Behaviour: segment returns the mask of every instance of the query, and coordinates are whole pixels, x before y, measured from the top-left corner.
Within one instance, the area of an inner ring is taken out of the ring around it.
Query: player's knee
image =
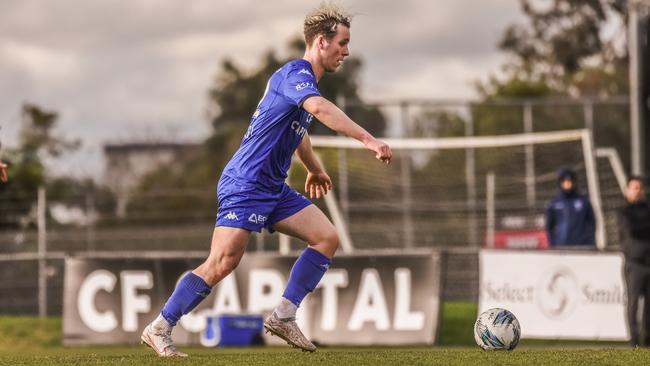
[[[340,239],[338,233],[333,228],[332,230],[328,230],[323,237],[323,241],[324,243],[331,251],[333,253],[337,251],[340,245]]]
[[[239,262],[239,257],[235,256],[224,256],[221,262],[221,266],[222,270],[226,275],[229,274],[238,266]]]
[[[223,278],[229,274],[236,268],[239,263],[240,257],[232,255],[225,254],[220,256],[212,263],[212,267],[216,274],[219,278]]]

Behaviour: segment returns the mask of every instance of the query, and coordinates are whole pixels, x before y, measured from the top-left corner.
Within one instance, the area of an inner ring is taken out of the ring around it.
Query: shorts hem
[[[296,214],[303,210],[307,207],[313,204],[313,203],[307,200],[304,205],[298,206],[299,208],[278,216],[274,218],[273,222],[269,222],[269,231],[274,232],[272,231],[271,231],[270,227],[279,222]]]
[[[215,226],[216,227],[227,227],[244,229],[249,231],[253,231],[259,233],[262,231],[262,227],[254,227],[253,225],[249,225],[245,223],[238,224],[236,223],[221,223],[217,222]]]

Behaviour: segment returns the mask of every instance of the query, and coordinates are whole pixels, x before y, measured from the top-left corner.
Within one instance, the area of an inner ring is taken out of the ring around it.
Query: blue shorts
[[[217,196],[219,204],[216,226],[221,226],[242,228],[251,231],[261,232],[262,228],[266,228],[269,232],[273,232],[272,226],[278,222],[293,215],[311,204],[311,201],[286,184],[275,190],[270,190],[253,183],[239,181],[227,175],[222,175],[217,186]]]

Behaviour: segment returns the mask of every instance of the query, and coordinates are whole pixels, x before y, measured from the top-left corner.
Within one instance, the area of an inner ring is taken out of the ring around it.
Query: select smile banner
[[[533,252],[498,250],[482,250],[479,255],[480,278],[479,291],[479,312],[495,307],[505,308],[513,312],[521,324],[522,337],[555,339],[606,340],[625,340],[629,339],[626,317],[626,300],[625,287],[622,275],[623,256],[617,253],[596,253],[555,251]]]
[[[357,345],[434,344],[438,323],[440,296],[440,255],[436,253],[424,255],[356,256],[337,257],[317,288],[302,304],[297,316],[300,326],[311,339],[322,344]],[[158,315],[159,311],[181,277],[202,262],[197,259],[111,259],[67,258],[65,266],[64,302],[64,343],[69,344],[115,344],[136,343],[144,326]],[[198,344],[208,315],[249,313],[267,315],[278,304],[295,258],[260,254],[246,254],[235,271],[215,287],[210,295],[191,313],[184,316],[174,330],[174,340],[180,344]]]

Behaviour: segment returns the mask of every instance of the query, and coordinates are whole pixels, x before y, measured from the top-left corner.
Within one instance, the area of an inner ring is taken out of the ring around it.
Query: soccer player
[[[331,180],[319,163],[312,148],[307,130],[314,116],[331,129],[361,141],[382,162],[389,164],[393,153],[389,146],[375,138],[319,93],[318,82],[325,73],[336,71],[349,54],[350,30],[351,17],[332,4],[324,4],[305,17],[304,28],[306,50],[303,58],[288,62],[273,74],[269,80],[264,94],[252,116],[249,127],[238,150],[224,169],[217,188],[219,207],[209,255],[206,261],[181,279],[157,318],[144,329],[140,339],[160,356],[187,356],[177,350],[171,338],[171,333],[179,318],[193,309],[207,296],[215,285],[235,269],[244,253],[251,231],[259,232],[264,228],[296,237],[308,243],[308,247],[301,253],[292,268],[287,285],[279,304],[264,322],[266,330],[303,350],[313,352],[316,348],[303,334],[296,324],[295,317],[297,309],[306,295],[314,290],[328,268],[339,245],[339,239],[333,223],[309,200],[288,186],[285,181],[294,151],[308,172],[304,188],[311,198],[319,198],[333,188]]]

